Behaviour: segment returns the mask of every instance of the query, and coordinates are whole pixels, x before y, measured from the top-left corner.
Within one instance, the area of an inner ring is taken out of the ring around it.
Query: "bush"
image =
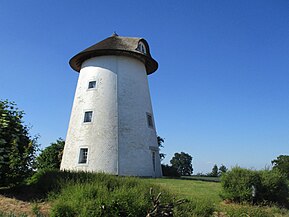
[[[76,216],[76,212],[75,209],[70,206],[61,204],[58,204],[54,205],[54,206],[52,210],[52,214],[49,216],[54,217],[72,217]]]
[[[271,202],[279,204],[283,206],[287,206],[288,208],[289,190],[288,183],[285,175],[278,170],[267,170],[263,171],[260,171],[259,174],[261,178],[261,188],[259,191],[259,195],[257,195],[259,199],[260,200],[266,202]]]
[[[221,195],[222,198],[236,202],[255,202],[261,204],[275,203],[282,206],[288,206],[289,191],[288,187],[288,183],[285,176],[280,173],[279,171],[275,170],[253,171],[254,170],[244,169],[239,167],[235,167],[230,171],[224,174],[221,179],[221,183],[223,188]],[[253,185],[256,190],[255,196],[253,194]]]
[[[161,165],[162,167],[163,176],[172,177],[180,177],[180,175],[177,170],[177,169],[173,167],[168,165],[163,165],[163,164]]]
[[[235,167],[230,171],[226,173],[225,172],[221,178],[221,184],[223,188],[223,192],[221,193],[221,197],[224,199],[230,200],[236,202],[250,202],[253,200],[252,191],[252,187],[253,185],[258,189],[260,185],[260,178],[257,173],[258,172],[246,169],[244,169],[239,167]]]
[[[36,159],[37,163],[37,168],[38,170],[49,169],[60,169],[60,167],[63,151],[65,143],[65,141],[60,138],[56,141],[57,142],[51,143],[51,145],[45,148]]]

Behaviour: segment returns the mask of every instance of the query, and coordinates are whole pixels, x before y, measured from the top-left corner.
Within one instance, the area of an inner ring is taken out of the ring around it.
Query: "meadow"
[[[147,216],[149,212],[151,216],[161,216],[166,212],[180,217],[191,216],[195,216],[236,217],[240,216],[253,217],[274,217],[289,216],[289,210],[272,205],[270,206],[253,206],[249,204],[236,204],[222,201],[219,195],[222,189],[221,184],[217,182],[199,181],[187,179],[179,179],[159,178],[157,179],[147,178],[120,177],[103,174],[61,172],[57,171],[49,171],[36,174],[25,186],[9,189],[0,189],[0,217],[35,216],[39,217],[48,216],[138,216]],[[19,200],[14,202],[16,205],[11,211],[3,209],[5,201],[5,197],[8,199],[15,198]],[[157,206],[157,212],[154,212],[154,206]],[[21,209],[21,207],[26,207],[26,211]],[[159,192],[161,194],[156,203]],[[182,200],[181,204],[177,203]]]

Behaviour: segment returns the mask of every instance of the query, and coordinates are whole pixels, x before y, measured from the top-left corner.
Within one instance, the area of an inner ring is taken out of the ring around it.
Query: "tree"
[[[225,173],[226,173],[228,169],[227,168],[227,167],[222,164],[219,168],[219,174],[220,176]]]
[[[219,173],[218,172],[218,166],[215,164],[212,169],[212,173],[211,171],[210,176],[214,177],[218,177]]]
[[[180,175],[177,170],[177,169],[172,166],[162,164],[161,167],[162,165],[162,170],[163,176],[172,177],[180,177]]]
[[[188,176],[192,174],[193,173],[192,162],[192,158],[189,154],[182,152],[180,153],[175,153],[173,158],[170,161],[172,167],[176,168],[179,174],[183,176]]]
[[[273,169],[278,170],[285,175],[289,180],[289,156],[287,155],[281,155],[277,157],[278,158],[271,161],[271,162],[273,166]]]
[[[159,136],[157,136],[157,140],[159,149],[165,146],[163,146],[164,140],[164,139]],[[165,154],[163,153],[159,153],[160,158],[161,162],[165,157]]]
[[[60,138],[54,143],[51,143],[51,145],[45,148],[40,154],[37,158],[37,169],[60,169],[60,165],[62,157],[65,141]]]
[[[32,138],[29,134],[29,128],[23,124],[23,119],[24,112],[18,109],[15,103],[7,100],[3,101],[0,101],[0,186],[6,186],[18,184],[22,182],[27,178],[32,175],[33,170],[35,163],[36,152],[38,149],[37,138],[36,136]]]

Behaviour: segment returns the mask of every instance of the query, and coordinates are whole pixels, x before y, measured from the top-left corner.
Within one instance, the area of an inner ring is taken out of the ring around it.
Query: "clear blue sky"
[[[92,0],[48,1],[11,1],[5,0],[0,2],[0,76],[0,99],[8,99],[17,103],[26,113],[25,122],[33,126],[31,134],[41,134],[39,141],[43,148],[60,137],[65,138],[69,120],[78,74],[69,67],[68,62],[73,55],[93,44],[109,36],[115,31],[122,36],[144,37],[149,43],[153,57],[159,62],[159,69],[149,77],[150,88],[158,134],[165,138],[163,153],[168,154],[163,162],[168,163],[174,153],[183,151],[192,155],[195,172],[209,172],[215,163],[219,165],[223,164],[229,167],[239,165],[243,167],[260,169],[270,165],[271,160],[282,154],[288,154],[289,144],[289,1],[285,0],[239,0],[207,1],[203,0],[173,1],[168,0],[152,1],[96,1]]]

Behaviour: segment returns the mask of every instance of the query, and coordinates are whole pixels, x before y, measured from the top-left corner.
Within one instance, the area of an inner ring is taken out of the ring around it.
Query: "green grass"
[[[210,200],[210,202],[215,203],[220,203],[221,201],[219,194],[221,190],[221,186],[220,183],[211,182],[197,181],[189,180],[175,179],[171,179],[162,178],[158,179],[145,179],[147,182],[159,185],[167,189],[175,195],[182,198],[198,200]]]
[[[178,200],[184,198],[181,194],[159,184],[154,183],[155,179],[145,179],[130,177],[121,177],[99,173],[72,172],[62,171],[46,171],[36,174],[30,181],[30,188],[33,188],[36,193],[44,196],[49,195],[48,197],[52,204],[52,209],[51,216],[55,217],[76,216],[105,216],[109,217],[118,216],[146,216],[149,210],[153,210],[153,206],[160,203],[153,203],[152,196],[156,198],[159,193],[161,193],[160,202],[161,206],[157,205],[159,207],[158,212],[164,211],[169,212],[170,208],[163,208],[167,206],[171,207],[174,203],[174,216],[186,217],[187,216],[210,216],[214,210],[214,204],[206,200],[192,200],[188,197],[184,197],[188,200],[184,204],[176,205]],[[150,189],[153,189],[153,194],[150,194]],[[183,180],[174,180],[177,182]],[[160,181],[165,179],[157,179]]]
[[[202,176],[198,176],[192,175],[194,176],[182,176],[181,179],[188,180],[195,180],[202,181],[215,182],[219,182],[221,181],[220,177],[214,177]]]
[[[173,179],[160,178],[156,179],[144,179],[146,182],[158,185],[168,190],[175,195],[181,198],[185,198],[189,199],[193,201],[198,201],[199,205],[202,204],[214,204],[214,211],[223,214],[227,213],[226,217],[242,217],[246,216],[255,217],[289,217],[289,210],[287,209],[277,207],[273,205],[271,206],[253,206],[249,204],[225,204],[219,195],[222,189],[220,183],[216,182],[200,181],[193,180]]]
[[[278,217],[289,216],[289,209],[282,209],[275,206],[258,207],[247,204],[225,204],[220,197],[221,185],[219,182],[214,182],[190,180],[160,178],[156,179],[148,178],[119,177],[101,173],[95,174],[96,173],[75,172],[48,171],[38,173],[30,180],[30,184],[24,190],[34,191],[36,195],[41,195],[42,199],[49,200],[52,206],[51,216],[59,216],[63,217],[68,216],[107,216],[111,217],[116,216],[146,216],[147,212],[152,209],[152,202],[150,192],[151,187],[154,191],[154,196],[161,192],[161,204],[175,203],[179,199],[186,199],[186,202],[174,208],[174,216],[187,217],[195,216],[206,217],[217,215],[224,217],[237,217],[241,216],[260,217]],[[0,217],[14,217],[14,214],[5,214],[0,212]],[[35,213],[40,210],[35,205]]]

